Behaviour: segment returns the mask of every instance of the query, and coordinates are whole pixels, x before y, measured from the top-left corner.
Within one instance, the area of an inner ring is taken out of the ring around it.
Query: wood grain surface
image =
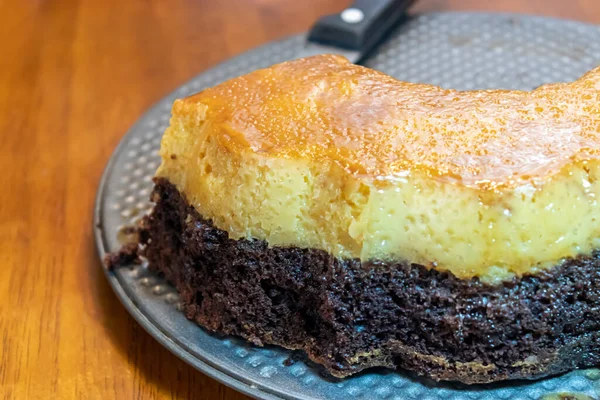
[[[249,399],[190,368],[154,341],[125,311],[105,281],[92,236],[92,213],[94,197],[103,168],[125,131],[152,103],[199,72],[242,51],[283,36],[305,30],[319,15],[339,11],[350,3],[345,0],[0,0],[0,399],[90,398],[147,399]],[[421,0],[412,11],[455,10],[490,10],[532,13],[600,23],[600,0]]]

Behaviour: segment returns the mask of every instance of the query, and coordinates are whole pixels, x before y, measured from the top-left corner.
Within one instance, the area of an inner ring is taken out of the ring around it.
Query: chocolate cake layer
[[[173,185],[164,179],[157,179],[153,197],[157,205],[147,219],[140,238],[151,268],[160,272],[177,287],[181,295],[186,316],[210,330],[243,337],[258,345],[273,344],[305,351],[311,359],[323,365],[334,376],[343,377],[373,366],[408,369],[438,380],[453,380],[468,383],[482,383],[509,379],[542,377],[578,368],[600,365],[600,253],[595,253],[590,257],[573,259],[533,276],[525,276],[493,287],[476,279],[461,280],[452,275],[416,265],[338,259],[323,251],[290,247],[269,247],[265,241],[231,240],[226,232],[215,228],[195,211]]]

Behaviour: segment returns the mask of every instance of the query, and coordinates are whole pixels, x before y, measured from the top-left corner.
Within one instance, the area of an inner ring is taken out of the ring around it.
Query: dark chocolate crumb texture
[[[133,264],[140,264],[141,260],[139,256],[139,247],[138,243],[133,242],[124,244],[119,250],[113,253],[106,254],[103,260],[104,265],[107,269],[112,270],[117,267],[124,265]]]
[[[344,377],[370,367],[378,366],[408,369],[437,380],[449,380],[467,383],[484,383],[509,379],[536,378],[600,364],[600,254],[568,260],[552,268],[493,286],[475,279],[461,280],[450,274],[416,265],[338,259],[323,251],[290,247],[269,247],[265,241],[229,239],[227,232],[218,229],[202,217],[166,179],[158,178],[152,195],[157,205],[145,220],[140,237],[144,256],[148,259],[150,268],[164,275],[180,292],[186,316],[209,330],[243,337],[257,345],[272,344],[305,351],[311,359],[321,364],[334,376]],[[127,255],[136,256],[128,249]]]

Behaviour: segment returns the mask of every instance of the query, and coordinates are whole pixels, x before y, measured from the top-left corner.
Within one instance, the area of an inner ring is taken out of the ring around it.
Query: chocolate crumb
[[[106,254],[103,261],[105,266],[109,270],[113,270],[118,267],[134,264],[141,264],[141,259],[139,255],[139,247],[138,243],[132,242],[124,245],[117,251],[112,253]]]
[[[295,351],[291,353],[288,358],[286,358],[283,362],[284,366],[291,366],[302,359],[303,358],[303,354],[301,352],[297,352]]]

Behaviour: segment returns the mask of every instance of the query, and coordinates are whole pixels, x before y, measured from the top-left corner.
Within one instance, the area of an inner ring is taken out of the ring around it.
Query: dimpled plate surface
[[[576,371],[562,376],[535,382],[515,382],[473,387],[436,383],[401,372],[374,370],[341,380],[326,377],[317,366],[301,359],[289,366],[283,365],[292,353],[276,347],[257,348],[239,339],[211,334],[186,319],[180,311],[177,293],[170,285],[147,271],[145,265],[107,272],[108,280],[127,309],[149,333],[172,352],[206,374],[256,398],[267,399],[432,399],[535,399],[558,392],[578,393],[600,398],[600,370]],[[446,88],[467,89],[495,88],[531,89],[543,83],[573,80],[600,63],[600,28],[582,23],[519,15],[464,13],[433,13],[414,17],[400,26],[363,64],[404,80],[436,84]],[[233,77],[292,58],[303,45],[303,36],[294,36],[245,53],[199,75],[157,103],[131,128],[118,147],[105,170],[97,195],[94,226],[100,256],[119,248],[118,232],[121,227],[135,222],[150,210],[149,195],[152,185],[151,179],[159,163],[158,150],[162,134],[169,121],[171,104],[175,98],[189,95]]]

